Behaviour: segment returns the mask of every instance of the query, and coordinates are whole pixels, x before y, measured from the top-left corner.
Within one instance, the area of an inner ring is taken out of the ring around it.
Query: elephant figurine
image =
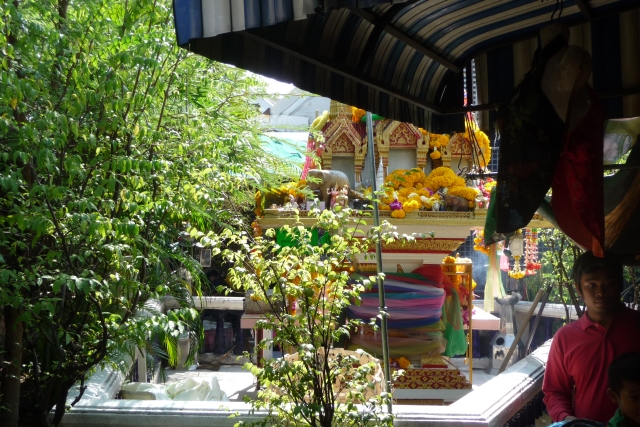
[[[508,291],[506,296],[502,297],[494,297],[494,300],[503,306],[509,305],[514,306],[522,299],[522,295],[517,291],[515,290],[511,290],[509,291]]]
[[[307,179],[307,187],[311,190],[319,190],[323,201],[325,202],[325,206],[329,207],[331,202],[329,189],[336,187],[339,189],[344,188],[345,185],[349,187],[349,180],[346,174],[340,171],[334,170],[326,170],[310,169],[307,176],[309,178],[314,178],[320,180],[319,182],[314,182],[311,180]]]
[[[445,195],[443,200],[444,206],[446,211],[456,211],[465,212],[470,210],[468,200],[464,198],[456,196]]]

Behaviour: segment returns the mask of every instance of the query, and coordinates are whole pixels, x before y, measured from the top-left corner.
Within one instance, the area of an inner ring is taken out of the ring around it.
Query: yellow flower
[[[468,187],[464,186],[453,186],[449,188],[447,194],[453,196],[463,197],[464,198],[471,202],[475,202],[475,199],[479,193],[475,188]],[[474,206],[469,206],[472,207]]]
[[[358,109],[357,107],[351,107],[352,115],[352,121],[356,123],[359,123],[364,115],[366,114],[366,111],[362,109]]]
[[[406,212],[411,212],[414,210],[420,209],[421,205],[422,204],[418,201],[413,199],[402,203],[404,204],[403,205],[403,210]]]
[[[484,190],[490,193],[497,184],[497,181],[495,180],[491,182],[485,182],[484,184]]]
[[[400,188],[398,192],[400,196],[404,197],[408,197],[408,195],[414,191],[413,187],[409,187],[411,188]]]
[[[508,273],[509,276],[516,279],[521,279],[525,277],[525,271],[519,270],[521,271],[511,271],[511,269]]]
[[[443,134],[435,134],[429,133],[430,138],[429,143],[430,148],[437,148],[446,146],[449,142],[449,135]]]
[[[407,369],[410,365],[411,364],[409,360],[404,357],[401,357],[397,359],[395,360],[402,369]]]
[[[405,218],[406,214],[404,210],[400,209],[398,210],[396,210],[392,211],[391,216],[394,218],[399,218],[397,219]]]
[[[433,191],[437,191],[441,188],[445,188],[453,186],[465,186],[465,180],[454,173],[453,170],[447,167],[440,167],[433,170],[426,178],[425,183],[425,187],[426,187]]]
[[[434,152],[430,153],[430,157],[434,160],[440,159],[441,157],[441,153],[438,151],[432,151]]]

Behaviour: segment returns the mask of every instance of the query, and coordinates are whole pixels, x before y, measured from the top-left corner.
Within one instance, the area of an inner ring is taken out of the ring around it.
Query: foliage
[[[382,375],[380,368],[373,363],[361,363],[362,354],[330,356],[331,348],[336,348],[360,325],[360,321],[345,319],[344,313],[348,305],[359,302],[360,293],[370,286],[369,278],[356,280],[351,276],[351,262],[357,255],[366,255],[376,240],[390,241],[399,237],[387,223],[377,229],[364,233],[361,227],[365,222],[361,219],[350,219],[351,209],[344,209],[337,212],[325,211],[317,214],[317,222],[310,230],[302,226],[286,226],[281,229],[294,244],[290,246],[281,246],[276,242],[274,229],[267,230],[264,237],[254,238],[247,234],[226,233],[213,239],[213,246],[229,245],[235,249],[222,252],[235,266],[229,274],[233,287],[246,290],[254,301],[264,309],[264,318],[257,327],[278,332],[273,339],[265,339],[259,344],[261,348],[279,346],[285,353],[296,354],[298,358],[270,359],[261,367],[251,364],[247,365],[264,387],[259,393],[259,399],[251,402],[255,409],[265,410],[269,415],[260,425],[272,423],[289,426],[311,426],[392,425],[392,416],[382,410],[382,406],[390,397],[385,393],[375,394],[374,375]],[[312,241],[314,229],[331,235],[330,242],[317,247]],[[356,404],[363,403],[364,409]]]
[[[539,235],[541,241],[546,250],[542,251],[541,264],[541,281],[547,283],[551,283],[553,287],[549,298],[549,302],[554,303],[560,303],[564,305],[566,313],[566,318],[569,319],[569,305],[574,307],[579,316],[581,312],[579,306],[574,284],[571,278],[571,273],[574,263],[577,258],[583,251],[563,233],[557,229],[541,229]]]
[[[185,286],[197,294],[203,277],[201,268],[190,256],[190,233],[240,227],[246,223],[241,206],[249,205],[256,190],[279,178],[264,167],[270,156],[259,149],[257,111],[247,100],[261,91],[260,82],[242,71],[197,57],[175,46],[169,0],[128,2],[48,0],[15,2],[4,2],[0,33],[3,56],[0,73],[0,207],[0,303],[14,347],[7,344],[1,373],[0,425],[17,425],[17,395],[22,399],[23,417],[38,425],[50,425],[47,415],[54,405],[58,406],[52,423],[58,425],[65,409],[68,389],[94,367],[111,361],[112,350],[154,345],[167,350],[175,362],[175,341],[180,333],[189,333],[195,345],[201,334],[198,317]],[[164,315],[150,309],[151,302],[171,293],[184,303],[183,309]]]

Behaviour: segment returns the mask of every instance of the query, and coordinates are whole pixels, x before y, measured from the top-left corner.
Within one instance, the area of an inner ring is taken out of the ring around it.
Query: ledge
[[[563,304],[547,303],[544,308],[542,315],[545,317],[549,317],[561,319],[566,319],[566,312]],[[529,301],[521,301],[516,304],[514,309],[515,313],[527,313],[533,303]],[[571,320],[578,320],[578,317],[574,305],[568,302],[567,306]],[[539,304],[534,313],[534,315],[539,315],[540,305]]]
[[[384,220],[395,226],[410,225],[439,226],[463,226],[473,229],[482,229],[485,225],[487,210],[477,210],[468,212],[423,212],[430,215],[425,217],[415,216],[408,216],[402,219],[398,219],[387,216],[381,215],[379,219]],[[286,225],[291,225],[295,217],[284,211],[281,215],[269,215],[257,220],[259,224],[262,228],[277,228]],[[527,226],[529,228],[555,228],[550,222],[546,220],[540,215],[536,214],[532,220]],[[299,218],[299,223],[306,227],[310,227],[316,223],[316,219],[306,217],[304,211]],[[373,219],[370,217],[362,218],[369,226],[373,225]]]
[[[244,301],[244,297],[213,296],[206,296],[200,297],[194,296],[192,299],[195,308],[199,310],[207,309],[224,310],[237,310],[241,311],[245,309]],[[165,309],[175,309],[180,308],[180,304],[174,298],[169,296],[163,299]]]
[[[394,425],[398,427],[431,426],[463,427],[469,425],[492,427],[504,424],[541,390],[543,376],[551,340],[524,359],[518,362],[502,373],[449,406],[432,406],[394,405],[394,413],[397,417]],[[233,426],[238,420],[257,421],[264,417],[264,413],[253,413],[249,405],[241,402],[177,402],[155,401],[91,400],[84,398],[66,414],[62,421],[61,426],[80,426],[105,427],[114,425],[137,427],[141,425],[152,427],[180,426],[184,427],[197,426]],[[238,417],[230,418],[236,412]]]

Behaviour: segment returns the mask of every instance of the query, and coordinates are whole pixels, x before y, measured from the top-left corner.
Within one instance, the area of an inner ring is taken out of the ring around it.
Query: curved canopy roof
[[[463,98],[463,69],[479,54],[493,48],[535,36],[541,27],[549,23],[553,12],[564,23],[572,25],[616,14],[639,5],[638,0],[570,0],[557,2],[552,0],[421,0],[407,2],[372,0],[174,0],[174,11],[178,44],[198,54],[295,85],[302,89],[397,120],[406,121],[431,130],[445,130],[449,115],[462,112]]]

